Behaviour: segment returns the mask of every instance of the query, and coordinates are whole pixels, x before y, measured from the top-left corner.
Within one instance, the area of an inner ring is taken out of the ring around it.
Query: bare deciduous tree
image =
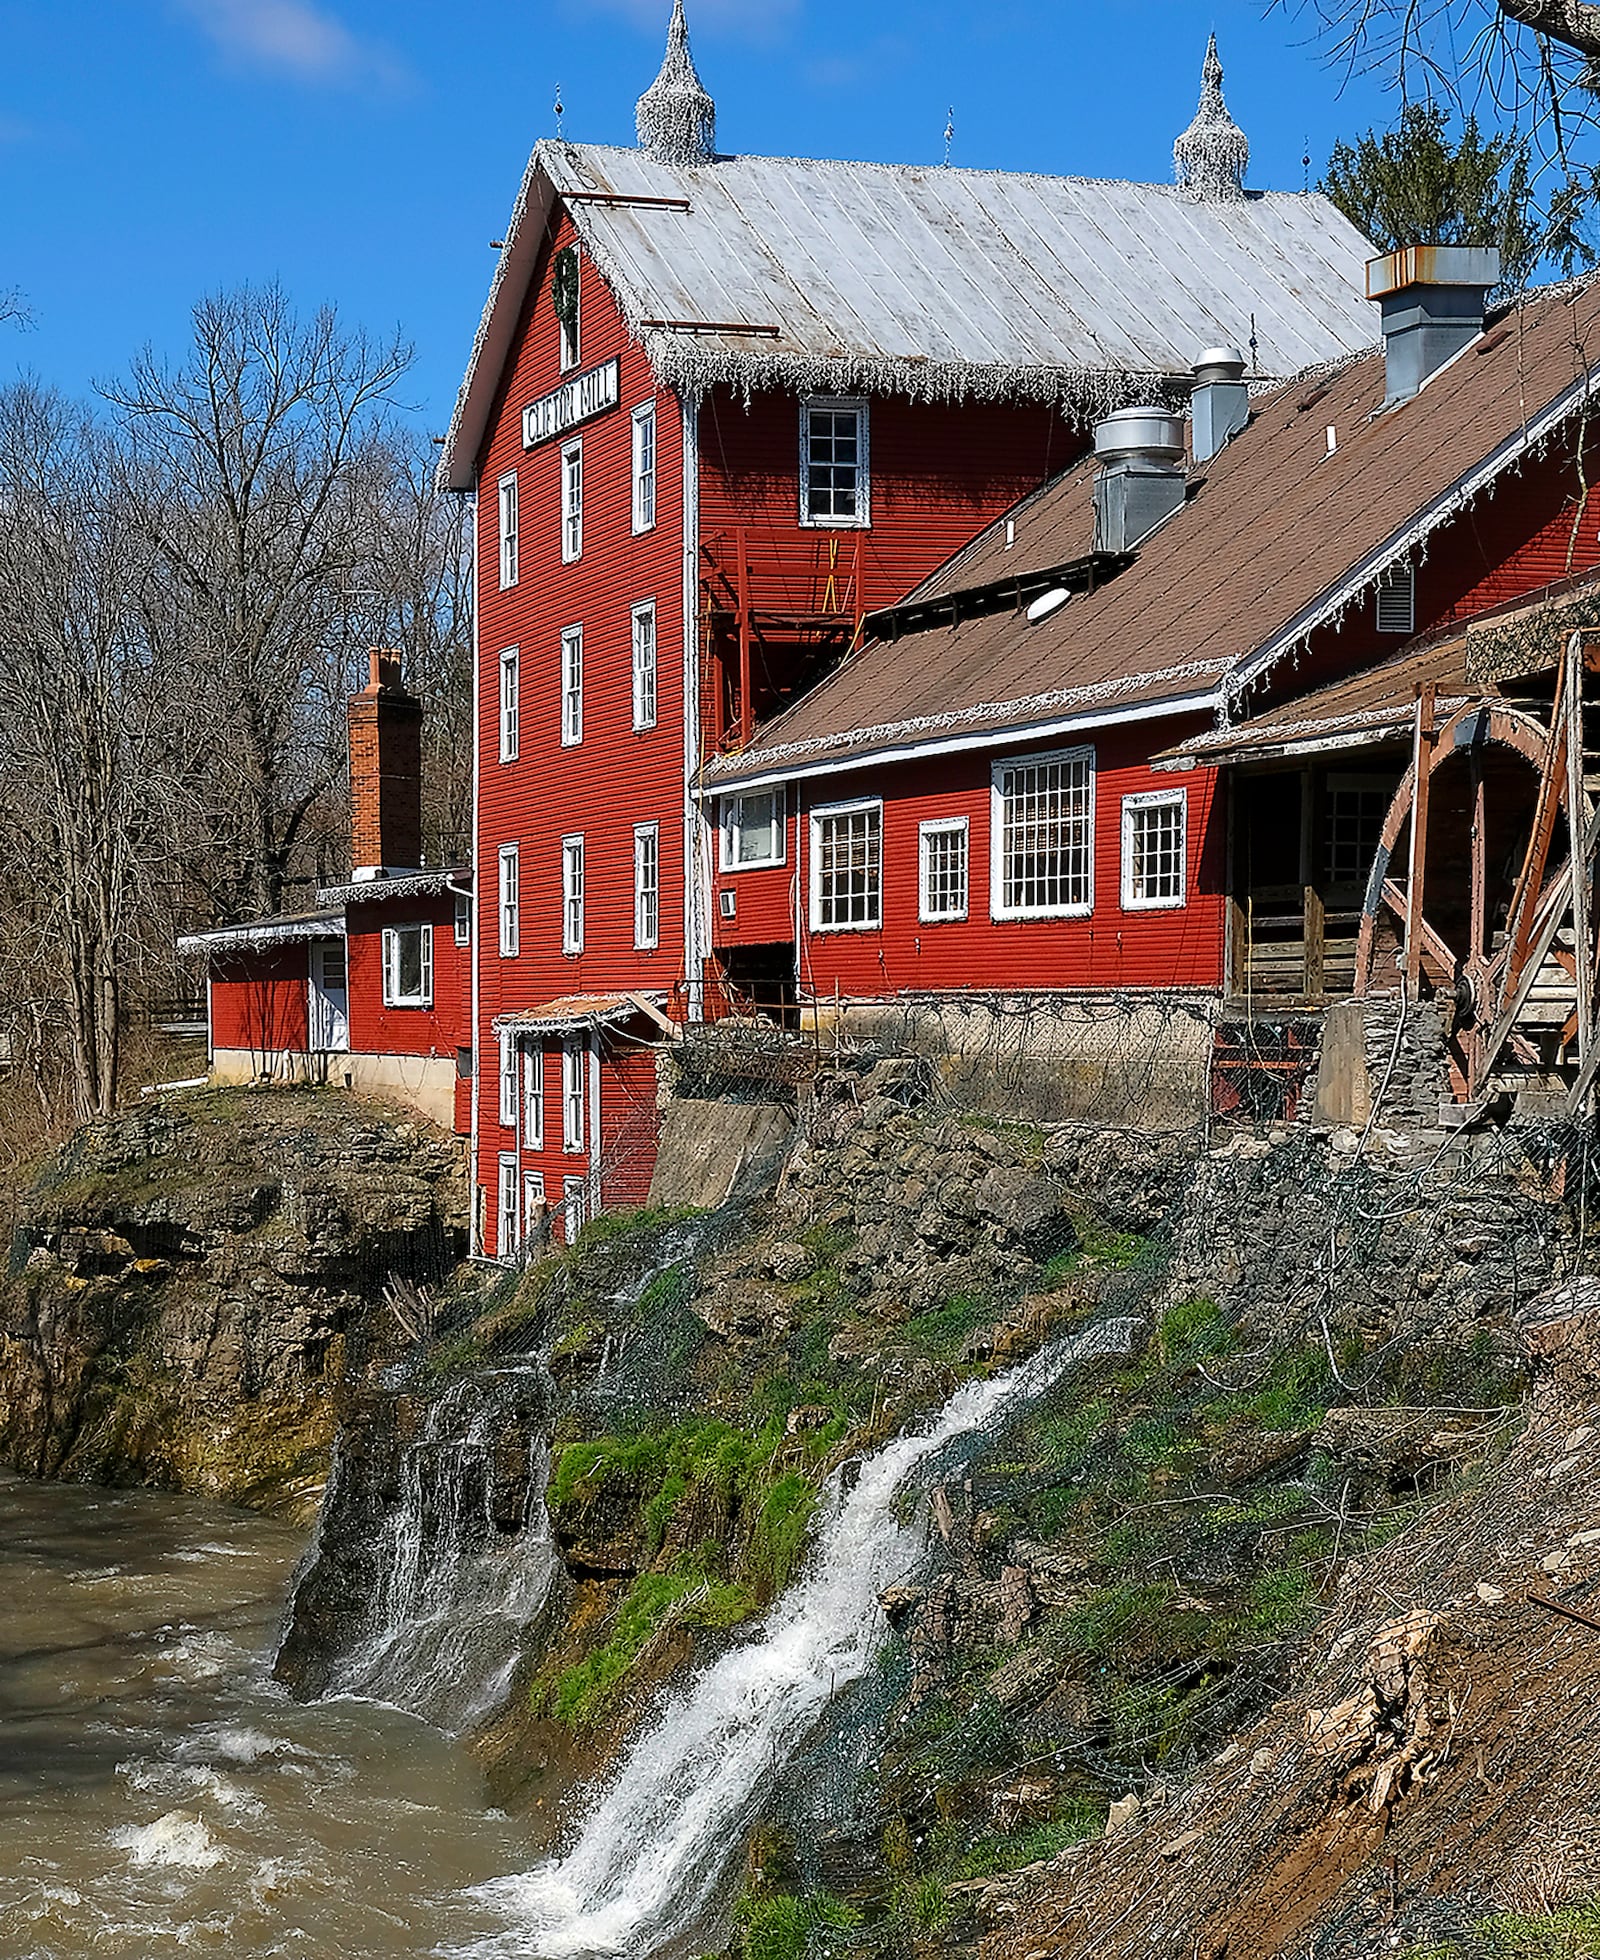
[[[331,308],[302,320],[279,288],[270,285],[213,297],[193,309],[193,347],[182,362],[165,364],[148,350],[136,360],[127,381],[105,388],[129,434],[128,500],[151,544],[165,586],[152,623],[191,678],[181,720],[196,795],[209,805],[212,821],[195,865],[219,917],[281,910],[300,831],[339,780],[329,732],[348,661],[348,617],[360,567],[357,479],[412,356],[399,338],[380,343],[344,328]]]
[[[53,1024],[68,1050],[78,1111],[104,1115],[116,1103],[124,987],[151,907],[168,830],[165,788],[156,769],[158,702],[137,613],[128,603],[145,579],[146,547],[117,491],[110,437],[58,398],[28,385],[0,393],[0,745],[5,764],[0,792],[0,862],[8,895],[3,954],[10,1059]]]

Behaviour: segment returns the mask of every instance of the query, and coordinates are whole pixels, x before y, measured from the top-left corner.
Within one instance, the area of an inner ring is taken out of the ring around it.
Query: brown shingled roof
[[[1456,509],[1482,477],[1503,467],[1577,387],[1600,380],[1600,282],[1589,280],[1536,293],[1507,313],[1409,402],[1384,412],[1385,372],[1381,350],[1256,400],[1250,425],[1192,479],[1187,504],[1144,542],[1135,564],[1101,589],[1074,597],[1037,626],[1010,612],[869,643],[806,697],[761,729],[748,749],[707,766],[708,787],[918,749],[933,740],[965,745],[1084,716],[1145,709],[1238,688],[1260,660],[1292,645]],[[1016,508],[1016,544],[1006,553],[1004,518],[962,551],[917,596],[984,583],[1020,570],[1069,561],[1091,548],[1093,463],[1085,462]]]

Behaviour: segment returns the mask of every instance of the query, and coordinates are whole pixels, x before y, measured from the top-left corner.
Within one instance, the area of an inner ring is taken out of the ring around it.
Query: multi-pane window
[[[580,625],[565,628],[561,636],[561,742],[563,746],[575,746],[581,743],[583,731],[583,630]]]
[[[801,404],[801,522],[821,526],[865,526],[869,521],[868,434],[867,403],[857,400],[814,399]]]
[[[635,947],[644,950],[656,949],[659,938],[659,825],[653,823],[634,827],[634,879]]]
[[[919,825],[919,916],[923,923],[966,919],[969,907],[969,825],[965,816],[927,821]]]
[[[587,1218],[589,1181],[583,1176],[573,1177],[563,1178],[563,1227],[566,1244],[574,1244]]]
[[[517,584],[519,572],[518,561],[518,480],[515,472],[511,472],[499,479],[498,492],[499,535],[499,582],[502,590]]]
[[[498,1078],[499,1088],[498,1119],[501,1129],[515,1131],[518,1121],[518,1062],[514,1038],[509,1033],[502,1033],[499,1038],[499,1065]]]
[[[657,626],[655,601],[651,600],[635,605],[632,611],[632,724],[635,730],[655,728],[657,720]]]
[[[535,1044],[524,1049],[522,1056],[522,1137],[524,1145],[530,1149],[542,1149],[544,1144],[544,1054],[542,1048]]]
[[[456,893],[454,904],[453,935],[455,944],[461,948],[471,944],[471,900],[466,894]]]
[[[995,917],[1049,916],[1085,912],[1093,905],[1093,750],[1086,748],[998,764],[993,771],[991,906]]]
[[[571,1039],[564,1044],[562,1052],[562,1078],[563,1150],[570,1152],[581,1151],[584,1147],[585,1128],[586,1044],[580,1039]]]
[[[720,866],[725,871],[781,864],[785,861],[785,840],[781,791],[771,790],[723,799],[720,830]]]
[[[1329,776],[1325,792],[1324,869],[1328,884],[1343,886],[1363,886],[1370,873],[1393,792],[1387,783]]]
[[[520,944],[520,856],[518,844],[501,845],[498,853],[499,875],[499,951],[502,958],[518,957]]]
[[[653,529],[656,521],[656,440],[657,431],[655,406],[652,402],[635,409],[632,418],[632,531],[637,534]]]
[[[499,758],[503,763],[515,760],[519,753],[520,669],[519,650],[515,647],[502,650],[499,663]]]
[[[1377,587],[1376,604],[1376,625],[1379,632],[1409,635],[1415,631],[1415,578],[1413,567],[1402,566],[1392,568],[1381,576]]]
[[[1122,905],[1126,910],[1181,906],[1186,900],[1187,791],[1181,789],[1126,796],[1122,805]]]
[[[496,1251],[499,1259],[510,1262],[515,1257],[518,1247],[518,1216],[517,1159],[514,1153],[500,1155],[498,1163],[497,1220]]]
[[[812,860],[812,922],[814,929],[861,929],[879,926],[882,916],[882,804],[878,801],[833,806],[813,812],[811,820]]]
[[[385,1005],[400,1007],[431,1007],[433,995],[433,929],[431,925],[412,925],[384,929],[382,935],[383,996]]]
[[[564,562],[574,562],[581,556],[583,528],[583,466],[582,443],[580,438],[562,447],[560,460],[562,557]]]
[[[563,903],[562,926],[564,953],[571,955],[581,954],[584,946],[585,860],[585,843],[582,835],[565,837],[562,841],[562,881]]]

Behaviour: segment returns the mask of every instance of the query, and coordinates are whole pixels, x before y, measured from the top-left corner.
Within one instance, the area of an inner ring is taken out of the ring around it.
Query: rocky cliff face
[[[165,1099],[79,1131],[16,1201],[8,1276],[0,1293],[0,1457],[26,1473],[192,1491],[303,1514],[321,1492],[334,1428],[332,1393],[344,1341],[356,1322],[380,1309],[386,1286],[437,1280],[464,1252],[465,1186],[458,1148],[450,1139],[329,1091],[215,1091]]]

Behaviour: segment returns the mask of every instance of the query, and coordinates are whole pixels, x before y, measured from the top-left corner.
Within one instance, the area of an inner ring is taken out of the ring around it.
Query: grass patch
[[[728,1628],[749,1617],[758,1607],[751,1587],[717,1581],[692,1562],[681,1562],[670,1571],[639,1574],[612,1618],[606,1639],[580,1661],[551,1678],[535,1681],[530,1697],[532,1709],[571,1726],[585,1726],[609,1704],[647,1646],[672,1623],[698,1628]]]
[[[955,1358],[971,1334],[994,1319],[994,1310],[991,1304],[971,1295],[959,1294],[951,1297],[940,1306],[911,1319],[904,1327],[905,1338],[932,1358],[944,1360]]]

